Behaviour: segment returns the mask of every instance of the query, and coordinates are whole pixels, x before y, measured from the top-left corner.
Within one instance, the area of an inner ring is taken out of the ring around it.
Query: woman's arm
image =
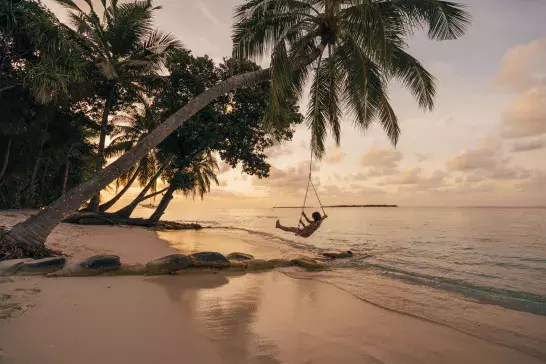
[[[303,216],[309,224],[313,222],[313,221],[310,220],[305,213],[304,211],[302,214]]]

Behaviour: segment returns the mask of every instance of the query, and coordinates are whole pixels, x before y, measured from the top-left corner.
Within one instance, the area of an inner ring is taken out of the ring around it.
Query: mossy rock
[[[247,266],[247,271],[269,270],[274,268],[273,264],[265,260],[261,259],[255,259],[246,261],[245,262]]]
[[[16,259],[0,261],[0,276],[8,276],[16,273],[19,269],[23,267],[25,263],[31,262],[34,260],[29,258],[24,258],[26,259]]]
[[[231,261],[243,261],[255,259],[253,258],[255,257],[249,254],[237,252],[234,252],[227,255],[226,258]]]
[[[43,275],[62,269],[67,262],[66,258],[62,257],[54,257],[50,258],[45,258],[26,262],[17,270],[16,275]]]
[[[233,271],[245,271],[247,268],[247,262],[249,261],[242,261],[230,260],[230,267],[227,268],[228,270]]]
[[[118,269],[121,265],[119,256],[113,255],[96,255],[90,257],[78,260],[71,260],[61,269],[46,275],[49,277],[84,276],[94,276],[102,274],[109,271]]]
[[[275,268],[288,267],[292,266],[295,264],[291,261],[286,259],[271,259],[267,261]]]
[[[141,275],[145,275],[147,271],[146,266],[140,263],[136,263],[138,264],[126,264],[128,265],[123,264],[117,269],[106,272],[101,275],[112,276],[126,276]]]
[[[210,274],[215,274],[219,273],[220,270],[216,268],[202,267],[187,267],[189,268],[182,269],[175,272],[172,274],[179,275],[191,275]]]
[[[333,259],[337,259],[348,258],[353,257],[353,253],[349,250],[347,251],[330,251],[322,253],[322,255],[328,258]]]
[[[228,268],[231,264],[229,260],[223,255],[219,253],[215,252],[198,252],[200,253],[195,253],[191,255],[192,260],[190,265],[193,267],[198,267],[219,268]]]
[[[151,275],[155,275],[170,274],[183,269],[187,268],[190,264],[192,259],[188,256],[183,254],[172,254],[167,256],[149,261],[146,265],[146,274]]]

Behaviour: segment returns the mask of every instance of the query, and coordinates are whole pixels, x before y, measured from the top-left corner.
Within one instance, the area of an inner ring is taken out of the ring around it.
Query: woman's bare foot
[[[278,228],[280,228],[281,224],[280,226],[280,220],[277,220],[276,223],[275,227]]]

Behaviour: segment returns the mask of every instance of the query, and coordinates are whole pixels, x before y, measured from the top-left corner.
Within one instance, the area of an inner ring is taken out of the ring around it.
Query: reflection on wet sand
[[[514,363],[518,362],[535,363],[541,362],[537,358],[460,333],[445,327],[386,311],[362,302],[351,295],[332,286],[317,281],[291,279],[278,272],[270,272],[231,277],[215,275],[206,278],[205,286],[193,287],[184,284],[184,288],[172,287],[172,281],[163,281],[165,290],[170,300],[177,302],[180,310],[191,316],[193,329],[211,343],[214,350],[224,363],[435,363]],[[152,282],[161,284],[161,278]]]

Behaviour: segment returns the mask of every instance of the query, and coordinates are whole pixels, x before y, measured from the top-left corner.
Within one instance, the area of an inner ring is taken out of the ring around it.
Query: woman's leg
[[[276,224],[276,228],[283,230],[283,231],[297,233],[299,232],[299,230],[298,228],[290,227],[286,227],[281,225],[279,220],[277,220]]]

